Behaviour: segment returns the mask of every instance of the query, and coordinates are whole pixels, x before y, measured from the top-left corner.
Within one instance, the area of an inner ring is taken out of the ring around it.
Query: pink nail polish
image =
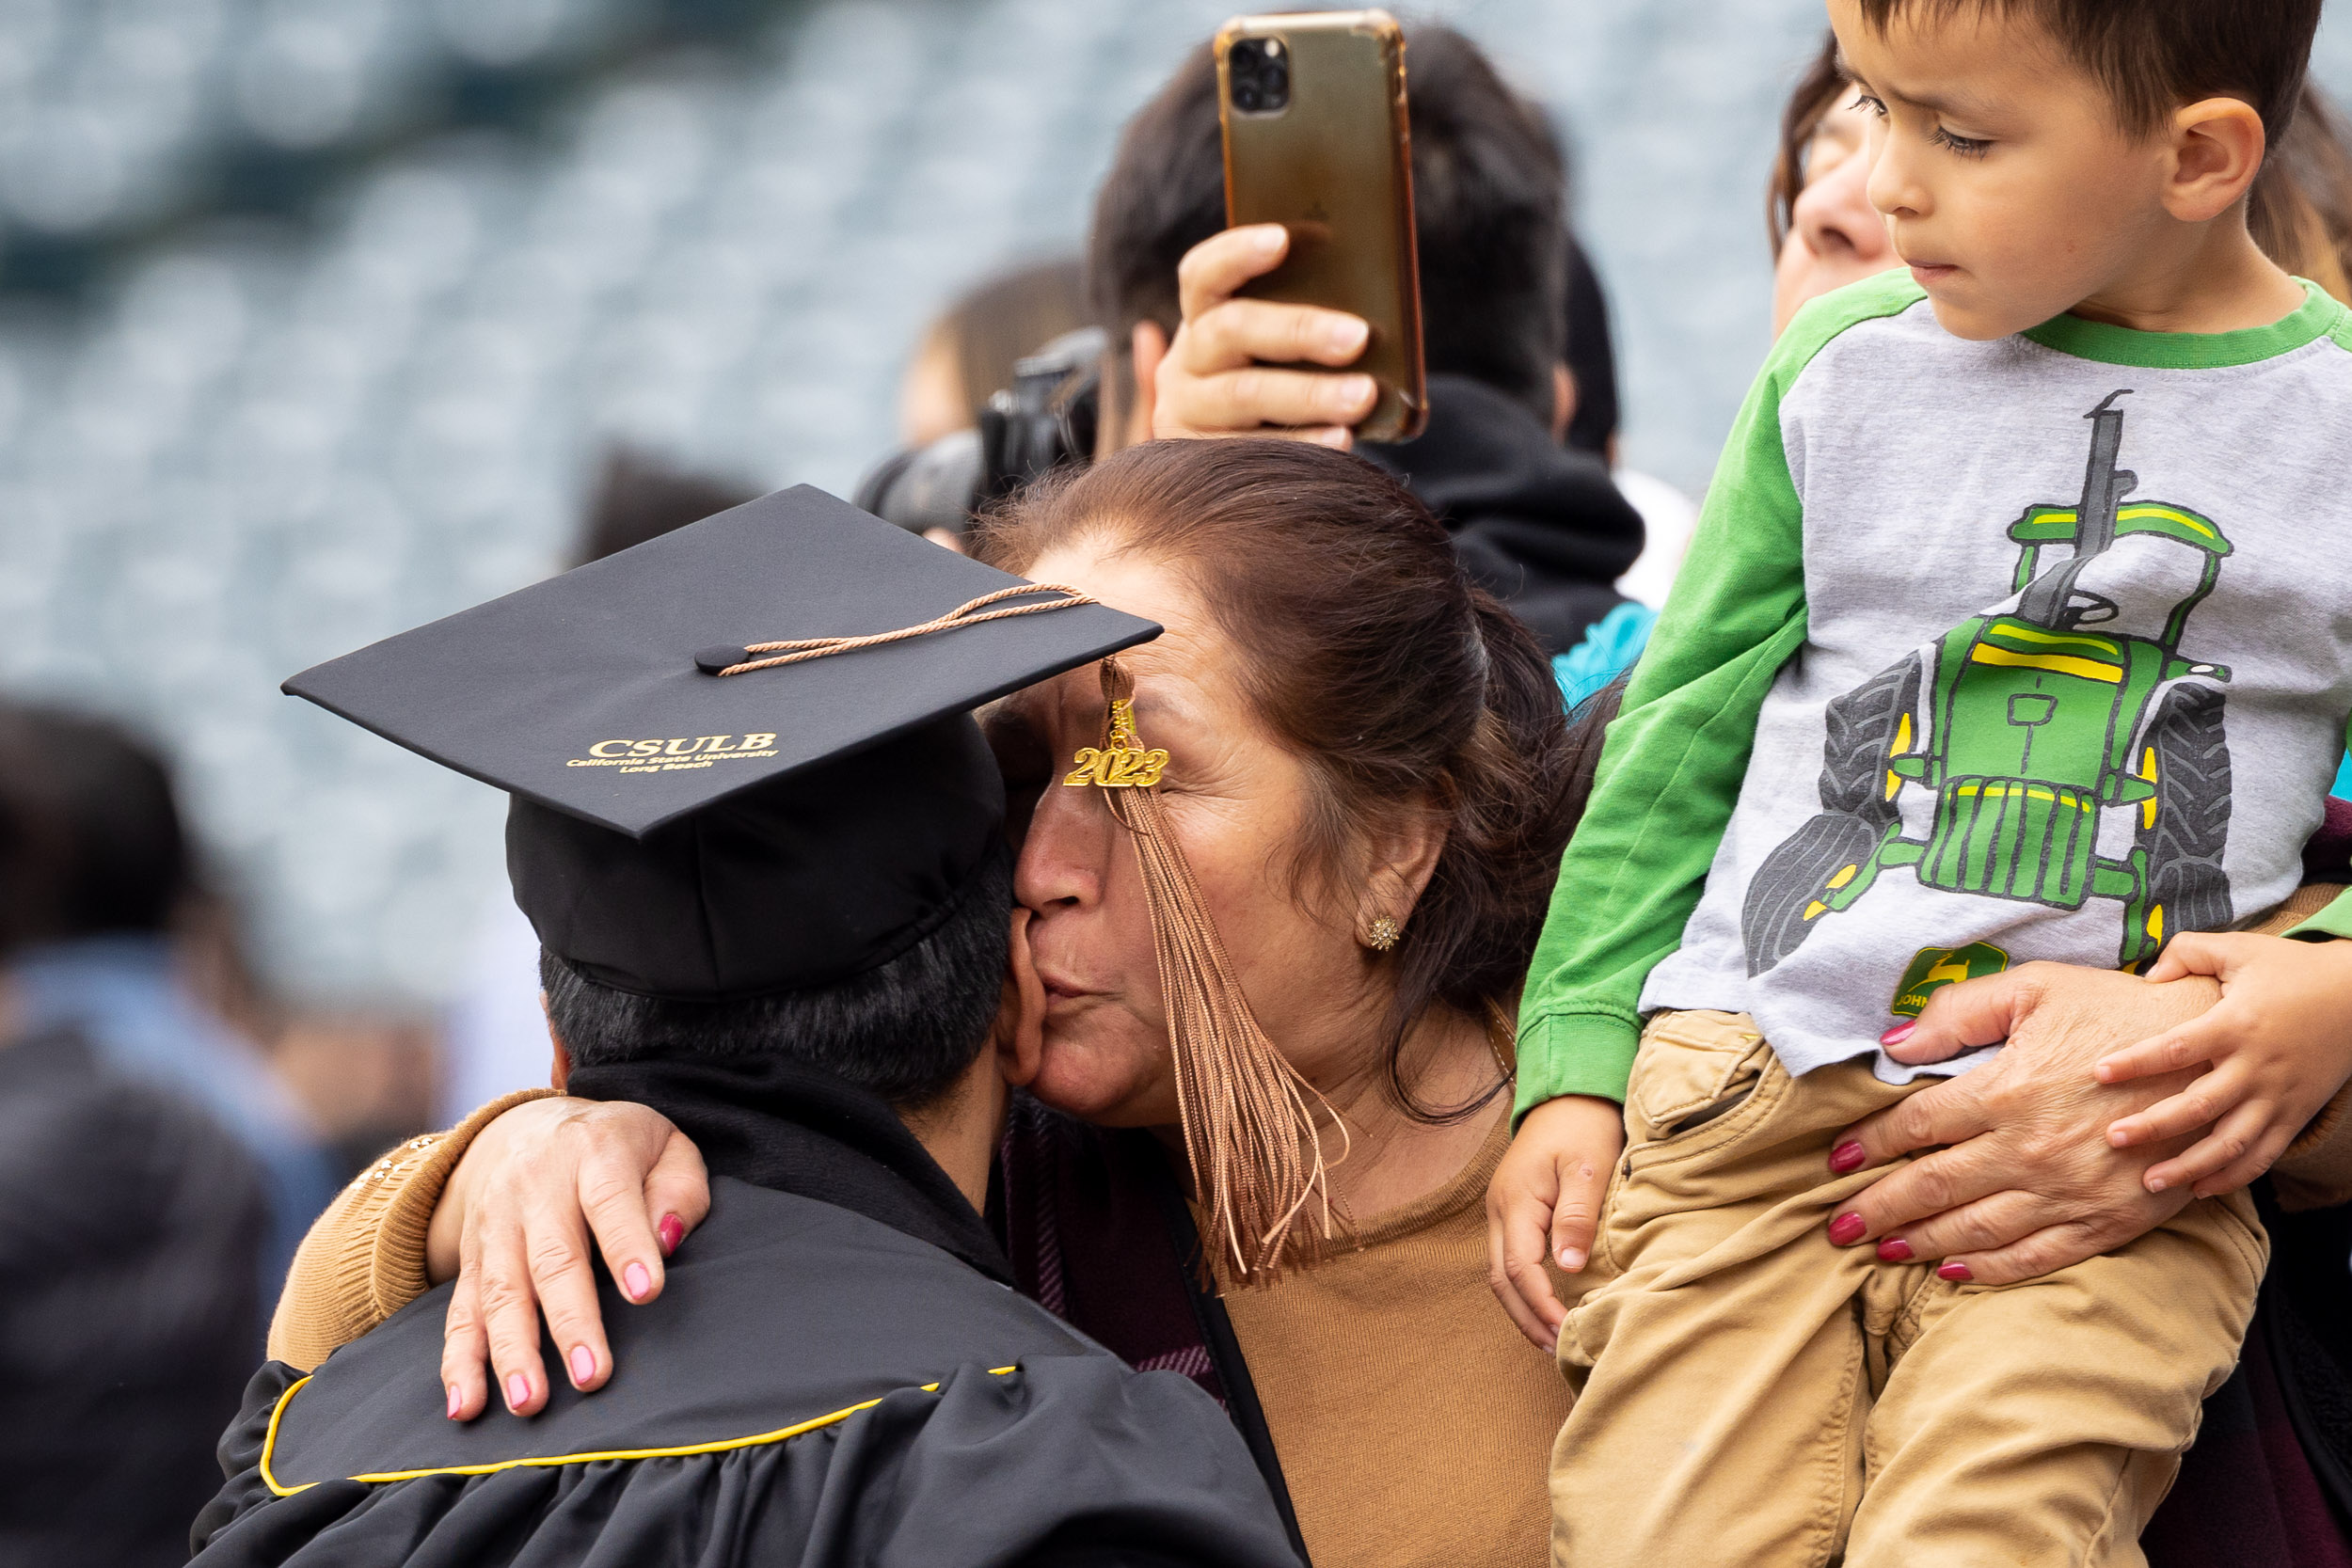
[[[452,1420],[459,1419],[464,1401],[460,1387],[454,1384],[448,1386],[447,1418]]]
[[[1867,1229],[1867,1223],[1861,1215],[1850,1212],[1837,1216],[1829,1227],[1828,1235],[1833,1244],[1842,1246],[1849,1245],[1860,1240]]]
[[[1849,1141],[1835,1148],[1829,1157],[1829,1166],[1835,1174],[1846,1174],[1861,1167],[1867,1160],[1867,1150],[1858,1141]]]
[[[1914,1253],[1909,1243],[1900,1238],[1890,1237],[1883,1240],[1878,1245],[1877,1256],[1881,1260],[1890,1262],[1903,1262],[1912,1260]]]
[[[582,1385],[594,1377],[596,1369],[594,1354],[586,1345],[574,1346],[569,1357],[569,1368],[576,1386]]]
[[[675,1253],[684,1235],[684,1226],[675,1214],[665,1214],[657,1227],[658,1240],[665,1259]]]
[[[1880,1037],[1880,1043],[1884,1046],[1893,1046],[1900,1043],[1915,1032],[1916,1025],[1915,1021],[1907,1021],[1885,1031]]]
[[[1967,1282],[1973,1280],[1973,1274],[1965,1264],[1956,1261],[1951,1261],[1939,1266],[1936,1272],[1938,1277],[1957,1283]]]
[[[623,1286],[626,1293],[634,1301],[642,1302],[648,1296],[652,1284],[649,1272],[643,1263],[631,1262],[624,1271]]]
[[[519,1412],[520,1407],[529,1401],[531,1391],[530,1383],[520,1371],[509,1374],[505,1386],[506,1398],[511,1411]]]

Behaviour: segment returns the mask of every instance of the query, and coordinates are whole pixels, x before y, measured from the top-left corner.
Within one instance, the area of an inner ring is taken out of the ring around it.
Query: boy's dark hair
[[[885,964],[829,986],[737,1001],[703,1002],[625,992],[587,979],[549,950],[542,948],[541,975],[550,1023],[577,1067],[659,1058],[779,1056],[825,1069],[902,1109],[920,1107],[947,1091],[985,1046],[999,1003],[1008,960],[1013,855],[1000,843],[970,881],[957,909],[928,937]]]
[[[1560,148],[1542,114],[1506,86],[1476,45],[1448,26],[1422,23],[1407,29],[1408,98],[1425,356],[1428,372],[1461,373],[1510,394],[1548,420],[1552,411],[1552,365],[1563,356],[1566,268],[1565,171]],[[1089,307],[1120,349],[1137,322],[1152,321],[1172,334],[1181,322],[1176,268],[1186,250],[1226,228],[1222,157],[1213,52],[1204,44],[1192,52],[1163,88],[1127,125],[1095,205],[1087,261]]]
[[[2321,0],[1858,0],[1867,24],[1883,31],[1898,13],[1916,7],[1946,16],[1968,8],[2028,16],[2045,27],[2073,58],[2101,82],[2114,101],[2122,126],[2136,135],[2153,132],[2177,106],[2213,96],[2241,97],[2260,113],[2270,143],[2277,145],[2294,116],[2321,8]]]

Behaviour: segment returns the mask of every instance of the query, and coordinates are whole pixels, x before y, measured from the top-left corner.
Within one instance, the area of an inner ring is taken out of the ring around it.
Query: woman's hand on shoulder
[[[1625,1141],[1623,1110],[1615,1101],[1573,1094],[1546,1101],[1527,1113],[1491,1181],[1486,1198],[1490,1287],[1517,1326],[1536,1348],[1551,1354],[1566,1312],[1546,1269],[1547,1258],[1568,1275],[1584,1269],[1597,1234],[1602,1198]]]
[[[542,1311],[573,1386],[587,1392],[602,1386],[613,1368],[597,1302],[590,1237],[626,1298],[642,1305],[661,1293],[664,1259],[708,1212],[708,1181],[698,1149],[663,1117],[642,1104],[554,1098],[532,1101],[505,1112],[480,1132],[456,1167],[434,1214],[427,1239],[427,1273],[434,1281],[457,1279],[446,1320],[442,1376],[451,1419],[469,1420],[486,1409],[492,1377],[515,1414],[532,1415],[546,1404],[549,1382],[539,1352]]]

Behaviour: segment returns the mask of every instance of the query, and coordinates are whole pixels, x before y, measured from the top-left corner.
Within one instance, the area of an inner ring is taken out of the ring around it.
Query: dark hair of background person
[[[732,482],[687,471],[628,446],[611,448],[601,461],[596,486],[588,506],[575,565],[596,561],[757,498],[760,492]]]
[[[9,924],[18,942],[64,940],[117,932],[154,933],[168,927],[191,891],[190,854],[167,767],[158,752],[119,725],[95,717],[44,706],[10,705],[0,721],[8,738],[0,752],[0,791],[16,809],[0,811],[0,831],[20,839],[9,854],[21,868],[8,890]]]
[[[1398,1061],[1406,1031],[1435,1005],[1482,1019],[1514,1007],[1575,814],[1560,692],[1534,637],[1461,570],[1443,528],[1409,491],[1367,462],[1318,447],[1267,438],[1146,443],[1037,483],[988,515],[975,544],[979,558],[1016,572],[1062,543],[1102,538],[1182,572],[1232,642],[1240,685],[1269,733],[1306,764],[1309,786],[1292,867],[1293,884],[1343,895],[1360,878],[1366,835],[1414,813],[1431,814],[1446,832],[1443,851],[1397,947],[1375,961],[1391,967],[1396,992],[1382,1041],[1385,1085],[1402,1109],[1425,1120],[1467,1114],[1421,1106],[1402,1079]]]
[[[1565,334],[1566,176],[1560,149],[1543,115],[1505,85],[1477,46],[1449,26],[1423,23],[1407,28],[1408,101],[1425,358],[1428,372],[1467,375],[1509,394],[1547,421],[1552,414],[1553,368]],[[1172,335],[1182,322],[1176,271],[1185,251],[1227,227],[1214,53],[1204,44],[1190,54],[1164,87],[1128,124],[1095,204],[1087,261],[1087,291],[1096,323],[1111,333],[1113,351],[1124,353],[1136,323],[1152,320]]]
[[[917,351],[919,357],[943,351],[950,357],[970,422],[976,424],[993,394],[1012,386],[1014,363],[1057,337],[1089,325],[1081,261],[1070,257],[1029,263],[993,275],[961,293],[932,323]]]
[[[961,902],[936,929],[899,956],[874,969],[825,987],[711,1004],[626,992],[586,979],[551,951],[542,950],[541,975],[550,1022],[576,1067],[649,1059],[776,1056],[822,1069],[906,1110],[933,1101],[960,1078],[985,1044],[999,1005],[1008,962],[1012,886],[1012,852],[1000,843],[972,879]]]
[[[1619,392],[1606,294],[1584,249],[1571,238],[1567,248],[1564,357],[1572,378],[1576,404],[1563,440],[1567,447],[1607,459],[1620,422]]]
[[[2352,149],[2347,149],[2342,117],[2321,88],[2306,81],[2284,134],[2273,133],[2271,149],[2248,196],[2248,229],[2260,248],[2288,271],[2312,278],[2339,298],[2352,299]],[[1805,161],[1816,128],[1851,88],[1839,65],[1836,35],[1827,34],[1795,86],[1781,116],[1778,145],[1767,193],[1768,236],[1776,256],[1794,224],[1794,204],[1805,182]]]
[[[2135,135],[2151,132],[2179,105],[2214,96],[2242,96],[2260,113],[2270,141],[2277,144],[2295,113],[2323,0],[1858,0],[1866,23],[1883,33],[1899,14],[1914,9],[1946,13],[1985,6],[2038,21],[2075,62],[2100,82],[2112,99],[2123,129]]]

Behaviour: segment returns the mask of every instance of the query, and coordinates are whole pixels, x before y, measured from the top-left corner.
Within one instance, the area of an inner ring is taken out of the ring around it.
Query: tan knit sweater
[[[478,1132],[506,1109],[554,1093],[545,1088],[518,1091],[484,1105],[449,1132],[415,1138],[395,1148],[352,1181],[312,1225],[297,1251],[271,1323],[266,1354],[298,1370],[310,1370],[334,1350],[370,1330],[430,1288],[425,1270],[426,1236],[435,1209],[456,1164]]]
[[[1571,1397],[1551,1357],[1531,1347],[1496,1303],[1488,1286],[1484,1194],[1510,1139],[1507,1116],[1479,1152],[1447,1186],[1357,1228],[1357,1248],[1279,1279],[1264,1290],[1230,1291],[1225,1302],[1276,1446],[1310,1558],[1321,1568],[1443,1564],[1454,1568],[1534,1568],[1549,1562],[1549,1460]]]

